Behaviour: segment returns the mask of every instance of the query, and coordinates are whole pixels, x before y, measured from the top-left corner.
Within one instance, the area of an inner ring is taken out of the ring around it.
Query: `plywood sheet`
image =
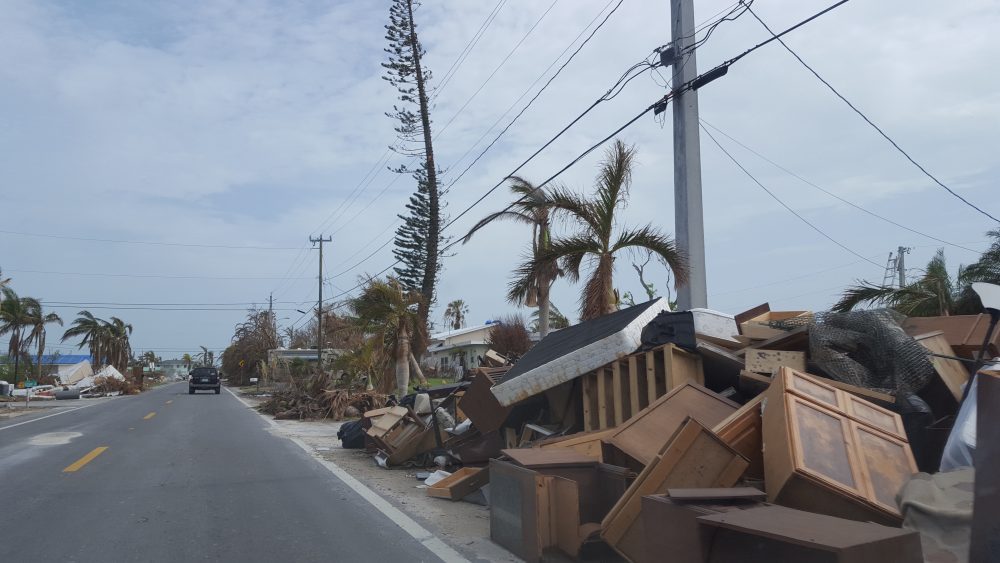
[[[753,372],[770,374],[775,373],[781,366],[786,366],[796,370],[805,371],[806,367],[806,352],[757,349],[750,348],[745,351],[745,361],[747,370]]]

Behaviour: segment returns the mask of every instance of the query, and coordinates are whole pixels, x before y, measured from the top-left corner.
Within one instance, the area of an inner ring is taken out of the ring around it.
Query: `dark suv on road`
[[[213,390],[218,395],[221,391],[221,385],[219,371],[213,367],[200,367],[193,370],[189,373],[189,394],[193,394],[198,390]]]

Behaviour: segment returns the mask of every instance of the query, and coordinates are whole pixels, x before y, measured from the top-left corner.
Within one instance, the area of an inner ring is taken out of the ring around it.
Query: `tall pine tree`
[[[394,255],[403,265],[395,271],[407,288],[419,290],[423,298],[418,310],[420,322],[426,325],[440,268],[441,226],[438,173],[434,160],[427,84],[431,79],[431,73],[421,62],[425,53],[417,36],[414,9],[420,5],[412,0],[393,0],[385,37],[389,44],[385,51],[390,57],[382,65],[386,71],[384,78],[399,90],[399,102],[387,116],[397,121],[396,128],[398,143],[391,148],[402,156],[419,156],[422,162],[415,169],[404,165],[393,170],[398,173],[411,174],[418,185],[407,206],[408,213],[400,216],[405,222],[396,232]]]

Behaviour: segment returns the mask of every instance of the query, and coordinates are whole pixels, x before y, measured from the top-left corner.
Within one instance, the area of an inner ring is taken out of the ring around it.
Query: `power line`
[[[530,107],[569,64],[573,59],[604,25],[608,20],[618,9],[622,4],[624,0],[620,0],[617,4],[605,17],[601,22],[558,69],[520,111],[499,133],[461,173],[448,184],[444,191],[445,193],[466,174],[499,140]],[[562,54],[539,76],[536,82],[551,68]],[[477,145],[488,132],[499,122],[499,118],[497,121],[473,146]],[[471,148],[458,160],[461,161],[473,149]],[[531,86],[528,88],[518,101],[530,90]],[[572,43],[562,52],[564,53],[568,50]],[[510,107],[505,114],[510,111]],[[599,12],[598,17],[601,16]],[[582,31],[580,35],[584,33]]]
[[[195,275],[151,274],[137,274],[114,273],[94,272],[76,272],[10,269],[9,272],[51,275],[59,275],[93,277],[149,278],[158,279],[187,279],[210,280],[269,280],[284,279],[280,277],[257,276],[248,274],[244,275],[215,276]]]
[[[910,232],[941,243],[972,252],[979,253],[979,251],[947,241],[906,226],[867,209],[823,188],[761,154],[705,120],[701,119],[702,123],[763,160],[804,183],[840,201],[876,218]]]
[[[526,165],[557,140],[601,103],[612,98],[620,92],[619,86],[626,84],[639,75],[629,76],[635,69],[641,67],[645,62],[647,66],[656,66],[643,61],[631,67],[600,97],[549,140],[506,175],[492,187],[455,217],[450,220],[441,230],[442,233],[455,222],[484,200]],[[374,256],[380,250],[391,243],[393,239],[389,239],[381,246],[358,263],[344,271],[332,277],[338,277],[352,270]],[[442,248],[442,252],[452,247],[458,241],[454,241]],[[574,161],[570,166],[595,148],[594,146]],[[655,107],[651,106],[643,111],[643,115]],[[639,118],[637,117],[624,126],[626,127]],[[663,103],[667,96],[656,103]]]
[[[207,307],[141,307],[119,306],[101,306],[90,305],[82,307],[86,309],[116,310],[153,311],[178,311],[182,312],[203,311],[224,311],[245,312],[249,309],[247,307],[237,308]],[[78,309],[82,306],[76,305],[51,305],[47,305],[52,308],[69,309]],[[297,309],[291,308],[274,308],[273,311],[294,311]]]
[[[703,74],[680,86],[680,90],[696,89],[725,74],[728,67],[749,54],[788,33],[808,23],[850,0],[840,1],[783,31],[771,38],[759,43]],[[608,98],[619,85],[632,79],[626,71],[613,87],[571,122],[514,170],[451,220],[441,229],[442,233],[501,186],[508,178],[533,159],[597,106]],[[589,148],[563,168],[529,193],[508,205],[503,211],[508,211],[536,191],[556,178],[591,152],[651,111],[662,112],[675,92],[671,92],[646,108],[611,134]],[[446,251],[463,239],[457,239],[443,247],[442,252]],[[372,277],[377,277],[397,264],[397,260]],[[362,286],[363,281],[340,295],[346,294]],[[860,258],[868,260],[851,250],[849,251]],[[882,265],[872,262],[881,269]],[[632,70],[639,65],[633,65]],[[654,68],[658,65],[649,65]]]
[[[847,99],[783,41],[771,29],[748,5],[747,10],[783,47],[833,93],[891,144],[894,148],[936,184],[968,206],[996,222],[1000,222],[997,218],[969,201],[946,185],[933,175],[920,164],[881,128]]]
[[[459,55],[446,72],[439,87],[435,89],[435,93],[431,98],[432,103],[439,94],[442,89],[447,85],[457,72],[458,68],[462,65],[468,56],[485,34],[485,32],[490,26],[507,0],[500,0],[487,17]]]
[[[881,269],[884,266],[860,254],[838,241],[790,207],[755,177],[731,154],[725,149],[706,127],[702,125],[701,128],[724,154],[746,175],[756,184],[783,207],[807,225],[825,238],[832,242],[846,251],[863,260],[868,262]]]
[[[278,247],[243,245],[226,245],[183,243],[164,242],[154,241],[144,241],[117,239],[111,239],[49,234],[23,232],[6,230],[0,230],[0,234],[4,234],[20,236],[66,240],[123,244],[182,247],[191,248],[210,248],[244,250],[272,250],[276,251],[293,250],[297,250],[299,247]]]
[[[443,127],[434,134],[435,139],[447,129],[450,125],[466,108],[492,79],[530,35],[552,9],[559,0],[554,0],[549,6],[521,38],[474,93],[470,96],[457,112],[453,115]]]

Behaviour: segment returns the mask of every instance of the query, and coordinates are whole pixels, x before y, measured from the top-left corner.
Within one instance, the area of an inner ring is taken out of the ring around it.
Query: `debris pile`
[[[359,392],[336,388],[332,376],[328,374],[314,374],[301,381],[291,380],[287,387],[275,391],[258,407],[261,412],[272,415],[277,419],[301,420],[330,418],[339,420],[350,414],[354,416],[360,413],[385,404],[388,396],[372,392]]]
[[[670,311],[666,300],[658,299],[551,333],[512,366],[479,368],[464,381],[404,398],[400,405],[369,409],[343,439],[365,449],[384,467],[405,465],[436,468],[427,495],[452,501],[476,499],[489,505],[492,540],[527,561],[541,561],[553,552],[579,560],[624,559],[630,561],[709,561],[885,561],[968,560],[978,538],[995,538],[999,519],[974,516],[969,508],[974,472],[969,468],[945,471],[1000,456],[998,442],[976,444],[975,397],[989,397],[1000,408],[1000,375],[983,368],[976,341],[986,342],[988,358],[998,352],[985,316],[908,319],[888,310],[833,313],[770,310],[766,304],[735,316],[708,310]],[[996,471],[976,482],[977,504],[985,514],[1000,504],[981,500],[998,493]],[[963,491],[963,513],[948,505],[947,490]],[[983,430],[981,414],[979,434],[997,436],[996,423]]]

